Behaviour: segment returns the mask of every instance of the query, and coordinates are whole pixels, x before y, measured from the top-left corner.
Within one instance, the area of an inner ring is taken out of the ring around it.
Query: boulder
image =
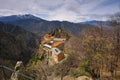
[[[92,79],[86,76],[81,76],[75,79],[76,80],[92,80]]]

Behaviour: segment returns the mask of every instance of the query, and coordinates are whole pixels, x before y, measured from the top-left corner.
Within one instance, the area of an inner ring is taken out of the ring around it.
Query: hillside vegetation
[[[16,61],[21,60],[26,63],[29,59],[30,59],[31,55],[38,46],[40,40],[39,37],[36,36],[32,33],[25,30],[18,26],[15,26],[13,25],[0,22],[0,57],[2,58],[0,58],[2,61],[0,61],[2,65],[3,64],[6,65],[5,60],[9,60],[8,61],[10,65],[14,65],[13,64],[15,65]],[[4,59],[4,62],[1,62],[3,61]]]

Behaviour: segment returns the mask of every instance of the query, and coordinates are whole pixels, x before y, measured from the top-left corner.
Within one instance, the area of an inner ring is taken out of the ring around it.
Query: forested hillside
[[[15,26],[13,25],[0,22],[0,53],[1,57],[0,55],[2,61],[1,61],[1,64],[5,64],[6,66],[6,62],[5,61],[7,60],[9,64],[13,65],[14,64],[15,66],[16,61],[21,60],[26,63],[29,59],[30,59],[31,55],[38,46],[39,44],[40,38],[35,35],[32,33],[25,30],[18,26]],[[2,62],[3,61],[4,59],[4,62]]]

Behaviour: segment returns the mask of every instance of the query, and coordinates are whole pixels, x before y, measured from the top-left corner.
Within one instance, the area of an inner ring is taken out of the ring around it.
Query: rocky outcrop
[[[81,76],[75,79],[76,80],[92,80],[92,79],[86,76]]]
[[[70,76],[66,76],[62,79],[65,80],[74,80],[76,79]]]
[[[77,78],[74,78],[70,76],[66,76],[62,79],[65,80],[93,80],[89,77],[85,76],[81,76]]]
[[[23,67],[23,62],[21,61],[17,61],[15,68],[15,71],[17,72],[13,72],[11,76],[11,79],[9,80],[18,80],[18,74],[21,67]]]

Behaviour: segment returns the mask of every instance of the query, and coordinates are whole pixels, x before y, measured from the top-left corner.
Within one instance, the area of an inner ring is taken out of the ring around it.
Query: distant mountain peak
[[[26,14],[22,15],[21,14],[17,15],[5,16],[0,17],[0,21],[5,22],[9,22],[14,21],[21,20],[25,19],[23,20],[27,19],[31,19],[42,20],[44,20],[40,18],[30,14]]]
[[[31,18],[36,17],[30,14],[25,14],[23,15],[14,15],[12,16],[21,17],[27,18]]]

